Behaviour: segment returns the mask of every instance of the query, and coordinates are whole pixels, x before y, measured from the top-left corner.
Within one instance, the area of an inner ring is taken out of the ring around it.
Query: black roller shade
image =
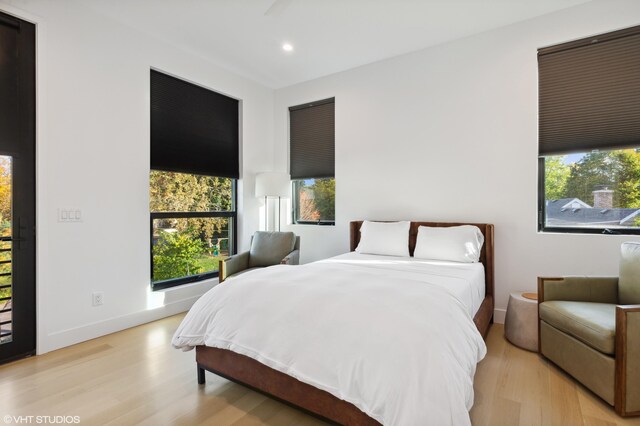
[[[288,108],[290,112],[290,173],[292,179],[323,178],[334,177],[335,173],[335,103],[333,98]]]
[[[237,100],[151,69],[151,168],[157,170],[235,178],[239,178],[239,104]]]
[[[615,149],[640,145],[640,26],[618,31],[538,50],[539,82],[539,152],[541,156],[602,149]]]
[[[19,84],[18,80],[20,75],[19,40],[19,32],[10,17],[0,14],[0,131],[0,153],[3,155],[15,155],[15,147],[16,141],[20,140],[20,126],[16,125],[20,120],[20,112],[18,108],[20,96],[18,88]]]

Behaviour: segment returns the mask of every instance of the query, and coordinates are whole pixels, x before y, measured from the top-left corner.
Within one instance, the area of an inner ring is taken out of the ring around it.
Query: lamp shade
[[[278,197],[289,197],[290,176],[288,173],[278,172],[264,172],[256,175],[255,189],[256,197],[267,197],[271,196]]]

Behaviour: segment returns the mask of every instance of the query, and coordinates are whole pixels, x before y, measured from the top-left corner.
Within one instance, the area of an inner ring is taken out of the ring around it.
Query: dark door
[[[0,364],[35,352],[35,146],[35,26],[0,12]]]

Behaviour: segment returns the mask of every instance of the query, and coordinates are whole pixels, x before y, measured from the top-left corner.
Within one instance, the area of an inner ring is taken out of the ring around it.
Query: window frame
[[[541,155],[538,159],[538,232],[543,233],[556,233],[579,234],[619,235],[640,235],[640,228],[613,228],[591,227],[552,227],[546,226],[546,202],[545,179],[546,168],[545,167],[545,157]]]
[[[229,230],[230,235],[229,239],[230,245],[229,250],[230,256],[237,254],[237,179],[232,178],[232,205],[230,211],[179,212],[150,212],[150,238],[149,242],[150,258],[150,283],[152,291],[156,291],[191,283],[199,282],[208,279],[219,277],[219,270],[195,275],[153,282],[153,276],[154,265],[153,260],[153,223],[155,219],[186,218],[211,218],[220,217],[229,218],[230,223]]]
[[[325,220],[311,221],[297,220],[298,215],[299,211],[298,196],[298,192],[296,188],[296,182],[305,180],[303,179],[291,179],[292,191],[292,223],[295,225],[306,225],[329,226],[335,226],[335,220]],[[315,180],[320,179],[326,179],[324,178],[310,178]],[[335,215],[335,204],[334,206],[334,217]],[[335,180],[335,176],[330,178]],[[334,200],[335,203],[335,197]]]

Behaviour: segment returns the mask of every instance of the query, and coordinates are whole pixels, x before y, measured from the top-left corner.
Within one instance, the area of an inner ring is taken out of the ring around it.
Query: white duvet
[[[411,262],[405,265],[386,257],[349,254],[324,261],[298,266],[276,266],[252,271],[213,288],[196,302],[174,335],[173,345],[186,351],[198,345],[228,349],[247,356],[352,403],[371,417],[386,425],[470,425],[468,410],[473,406],[473,381],[476,365],[485,355],[486,347],[472,320],[472,310],[464,300],[461,282],[469,281],[469,273],[441,263]]]

